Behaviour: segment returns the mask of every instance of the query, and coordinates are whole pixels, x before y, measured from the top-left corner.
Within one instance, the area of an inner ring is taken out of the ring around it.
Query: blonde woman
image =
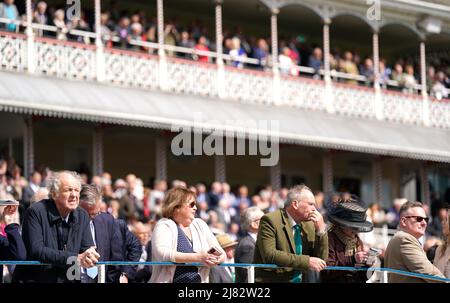
[[[184,187],[178,186],[168,191],[164,199],[162,207],[162,214],[163,218],[159,220],[154,229],[152,236],[152,261],[156,262],[201,263],[206,266],[197,267],[195,266],[153,266],[152,275],[149,283],[192,283],[209,282],[209,276],[210,266],[214,266],[225,261],[225,253],[206,223],[202,220],[195,217],[197,206],[196,197],[193,192]],[[214,248],[215,252],[210,250]]]
[[[450,213],[447,209],[447,214],[442,222],[444,239],[444,243],[437,248],[435,253],[434,264],[445,276],[446,278],[450,278],[450,230],[449,232],[450,226]]]

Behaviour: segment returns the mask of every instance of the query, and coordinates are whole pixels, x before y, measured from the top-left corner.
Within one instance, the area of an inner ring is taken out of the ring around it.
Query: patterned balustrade
[[[247,103],[260,104],[268,104],[272,103],[273,87],[273,79],[269,74],[261,72],[251,71],[246,71],[235,68],[225,68],[224,83],[226,98]]]
[[[217,69],[215,65],[203,64],[200,66],[191,61],[185,60],[168,58],[167,67],[167,78],[169,90],[177,93],[181,93],[199,95],[207,97],[217,97]]]
[[[159,66],[157,57],[149,55],[145,55],[129,51],[115,50],[107,49],[104,54],[105,62],[105,80],[110,83],[130,87],[136,87],[150,89],[158,89],[159,72],[158,70]]]
[[[450,128],[450,105],[448,101],[444,101],[432,100],[430,103],[430,117],[432,117],[430,120],[430,124],[432,127],[443,128]]]
[[[294,77],[281,77],[278,83],[271,72],[244,70],[225,66],[222,74],[215,64],[205,64],[187,60],[167,57],[165,65],[160,63],[158,56],[137,52],[112,49],[105,49],[101,57],[94,46],[71,42],[63,42],[39,37],[30,45],[25,36],[21,34],[0,32],[0,68],[4,70],[25,71],[29,68],[27,58],[35,58],[35,73],[55,76],[65,78],[92,81],[97,79],[97,65],[102,62],[104,66],[104,82],[129,87],[136,87],[153,90],[159,89],[164,82],[166,91],[177,93],[197,95],[214,98],[220,98],[245,103],[270,105],[281,104],[308,110],[325,111],[330,109],[329,104],[336,114],[371,119],[381,118],[385,121],[405,124],[424,125],[424,104],[421,96],[393,92],[382,90],[378,96],[373,89],[333,83],[329,91],[323,81]],[[428,110],[431,127],[450,129],[450,101],[430,100]],[[162,80],[160,73],[165,71],[166,83]],[[375,106],[380,109],[377,117]],[[32,52],[27,48],[33,44]]]
[[[26,40],[24,40],[24,36],[19,34],[14,34],[6,36],[0,36],[0,65],[2,69],[9,70],[14,70],[23,71],[26,61]]]
[[[347,86],[337,84],[333,86],[333,105],[335,112],[341,114],[349,116],[353,116],[361,118],[366,118],[375,119],[375,110],[374,106],[375,102],[375,94],[374,90],[366,88],[351,88]]]
[[[415,124],[419,125],[422,124],[423,118],[422,116],[423,112],[423,101],[420,96],[416,96],[399,93],[386,92],[382,94],[381,101],[383,105],[383,114],[384,120],[392,122],[410,124]],[[450,125],[445,126],[450,128]],[[450,105],[448,102],[446,106]]]
[[[312,81],[308,79],[302,79],[291,77],[282,77],[280,84],[280,97],[281,103],[290,106],[310,110],[326,110],[325,96],[323,92],[325,91],[325,87],[324,83],[320,82]]]
[[[44,39],[42,38],[35,41],[36,67],[36,72],[64,78],[86,80],[94,80],[96,77],[96,56],[95,47],[71,42],[60,43],[52,39]]]

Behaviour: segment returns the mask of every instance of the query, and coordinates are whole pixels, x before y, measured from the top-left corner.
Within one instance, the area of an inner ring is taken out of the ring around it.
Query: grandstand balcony
[[[419,125],[446,129],[450,129],[450,102],[416,94],[411,94],[368,87],[329,82],[305,77],[282,76],[272,71],[261,71],[241,69],[228,66],[192,61],[164,55],[160,56],[125,50],[106,48],[101,51],[95,46],[74,42],[65,42],[47,38],[35,38],[31,45],[25,34],[0,32],[1,69],[83,81],[97,81],[108,84],[150,90],[158,90],[178,94],[186,94],[212,98],[217,98],[234,102],[272,106],[287,106],[301,109],[326,112],[330,114],[347,116],[413,125]],[[167,45],[163,49],[181,52],[196,52]],[[140,45],[157,48],[155,44],[141,41]],[[215,56],[216,54],[204,51],[205,56]],[[224,60],[232,60],[230,56],[224,56]]]
[[[56,33],[60,30],[54,26],[31,23],[30,6],[27,11],[27,21],[14,21],[18,26],[16,32],[0,31],[0,109],[11,122],[20,114],[22,121],[14,125],[24,126],[24,168],[26,174],[34,169],[33,144],[39,145],[40,154],[48,156],[45,162],[51,162],[53,157],[43,152],[46,140],[33,139],[33,129],[40,138],[46,137],[42,128],[65,130],[52,121],[39,121],[36,116],[88,121],[87,128],[94,133],[93,142],[82,142],[92,150],[92,171],[96,174],[103,172],[103,151],[119,149],[114,143],[125,139],[129,145],[131,130],[119,140],[108,138],[113,132],[103,125],[151,128],[152,138],[159,138],[151,146],[156,156],[155,167],[143,169],[143,173],[162,179],[167,179],[167,171],[176,171],[179,177],[182,162],[166,166],[170,135],[159,131],[195,124],[195,112],[202,112],[206,118],[268,121],[275,120],[281,122],[277,138],[284,147],[281,157],[284,162],[266,171],[257,171],[254,165],[228,162],[228,169],[242,168],[254,174],[237,181],[243,183],[263,175],[269,176],[274,188],[280,188],[282,176],[287,176],[298,184],[300,167],[311,163],[309,182],[313,178],[316,186],[330,192],[333,188],[334,170],[341,176],[347,175],[347,164],[336,169],[336,163],[353,163],[358,173],[364,170],[364,180],[373,178],[370,186],[365,186],[366,196],[374,195],[380,197],[383,192],[383,176],[390,174],[395,183],[386,195],[386,202],[399,193],[406,182],[401,175],[408,175],[405,180],[417,181],[407,173],[420,170],[420,181],[425,184],[428,177],[427,167],[442,162],[446,170],[450,161],[450,101],[429,94],[426,83],[427,49],[437,41],[441,44],[450,41],[450,16],[446,11],[448,6],[417,1],[415,5],[400,1],[383,1],[386,10],[382,21],[366,22],[367,5],[355,0],[298,0],[234,0],[216,1],[182,0],[165,1],[157,0],[153,9],[157,16],[157,31],[163,32],[165,9],[208,14],[216,31],[216,50],[203,51],[171,45],[161,38],[152,42],[130,40],[128,49],[115,48],[104,42],[118,42],[118,37],[103,37],[100,32],[89,32],[72,29],[69,34],[84,42],[62,41],[35,33],[41,32]],[[382,85],[375,76],[375,82],[362,75],[351,75],[333,69],[330,63],[330,48],[346,40],[364,48],[368,56],[373,56],[375,71],[383,54],[413,50],[420,67],[419,81],[409,92],[402,92],[395,80]],[[309,30],[324,54],[323,67],[318,71],[304,65],[294,67],[299,76],[285,75],[281,72],[278,58],[279,36],[286,25]],[[243,20],[251,27],[269,33],[272,51],[264,68],[253,68],[261,62],[253,58],[237,58],[225,53],[221,47],[223,41],[222,22],[230,22],[229,14],[235,14],[235,24]],[[426,35],[415,25],[425,13],[443,20],[443,33]],[[226,180],[225,156],[216,156],[214,179]],[[236,137],[249,135],[245,124],[232,126]],[[100,0],[90,10],[95,12],[95,24],[100,24]],[[229,126],[221,120],[216,128],[226,131]],[[206,57],[208,63],[184,58]],[[246,68],[232,67],[233,62],[243,62]],[[54,167],[68,166],[60,160]],[[11,23],[11,20],[0,19],[0,23]],[[430,196],[425,185],[423,196]],[[255,132],[267,137],[263,129]],[[227,9],[222,19],[222,6]],[[143,136],[141,141],[148,143],[148,138]],[[135,151],[142,145],[135,143]],[[205,130],[211,126],[204,122]],[[114,160],[104,166],[111,167]],[[348,80],[357,84],[347,84]]]

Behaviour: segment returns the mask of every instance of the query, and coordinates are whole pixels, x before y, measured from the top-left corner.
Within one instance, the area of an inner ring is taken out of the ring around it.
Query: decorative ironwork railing
[[[74,42],[60,41],[53,39],[39,37],[30,41],[25,35],[18,33],[0,32],[0,69],[49,75],[64,78],[91,81],[99,81],[129,87],[135,87],[152,90],[161,89],[165,91],[182,94],[189,94],[253,104],[280,105],[316,111],[325,111],[335,114],[414,125],[424,125],[439,128],[450,129],[450,102],[446,100],[437,100],[424,96],[331,82],[307,78],[281,75],[274,69],[268,71],[243,69],[216,64],[200,62],[161,55],[150,54],[128,50],[106,48]],[[186,50],[175,47],[163,46],[177,52],[193,53],[192,49]],[[155,49],[155,43],[140,42],[139,45]],[[237,60],[228,56],[224,56],[224,60]]]

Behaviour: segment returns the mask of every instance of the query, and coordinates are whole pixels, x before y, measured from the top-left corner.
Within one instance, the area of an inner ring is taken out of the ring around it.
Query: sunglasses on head
[[[428,217],[414,216],[405,216],[405,218],[415,218],[416,221],[420,223],[420,221],[421,223],[424,219],[427,224],[429,220],[429,218]]]

